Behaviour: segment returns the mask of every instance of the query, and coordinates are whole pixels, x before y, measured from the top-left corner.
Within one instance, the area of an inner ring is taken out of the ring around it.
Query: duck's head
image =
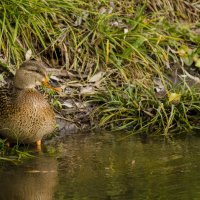
[[[44,66],[43,66],[39,63],[32,61],[27,61],[29,62],[24,62],[16,72],[14,79],[14,86],[19,89],[25,89],[34,88],[39,85],[41,85],[43,82],[46,83],[48,82],[47,72]]]

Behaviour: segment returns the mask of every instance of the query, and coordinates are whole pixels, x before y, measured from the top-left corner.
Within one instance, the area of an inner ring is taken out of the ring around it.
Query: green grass
[[[18,144],[17,144],[11,148],[7,146],[6,141],[7,140],[4,140],[0,139],[0,162],[4,162],[4,161],[13,163],[14,164],[18,164],[23,159],[31,158],[35,156],[31,155],[31,154],[30,150],[24,148],[23,150],[20,148]]]
[[[101,106],[100,106],[95,110],[95,114],[99,114],[101,119],[99,125],[102,128],[108,128],[114,130],[125,130],[129,132],[137,133],[144,133],[150,135],[158,135],[162,134],[168,136],[172,133],[176,135],[183,133],[191,133],[192,130],[199,130],[198,123],[199,118],[198,114],[200,110],[199,95],[200,95],[199,91],[190,91],[186,89],[181,91],[181,99],[178,104],[169,101],[167,97],[161,99],[155,98],[156,95],[152,88],[145,88],[137,85],[126,85],[128,86],[113,88],[114,89],[109,88],[107,93],[101,92],[98,96],[94,97],[93,102],[100,102]]]
[[[188,1],[175,0],[153,1],[130,1],[126,0],[116,1],[99,0],[98,2],[75,0],[61,0],[57,1],[51,0],[42,1],[32,0],[11,1],[3,0],[0,4],[0,47],[3,57],[0,61],[7,65],[8,69],[13,65],[18,66],[25,58],[26,53],[30,48],[33,53],[32,58],[40,58],[51,65],[52,58],[59,65],[64,67],[69,71],[76,71],[80,77],[79,81],[83,85],[87,85],[90,78],[99,71],[105,72],[100,88],[97,93],[89,97],[82,98],[97,105],[91,115],[91,119],[96,118],[99,122],[98,126],[110,130],[124,130],[134,133],[141,133],[166,136],[180,134],[184,132],[189,133],[199,129],[198,120],[200,106],[198,84],[200,57],[200,37],[198,32],[200,28],[199,18],[200,13],[198,0]]]

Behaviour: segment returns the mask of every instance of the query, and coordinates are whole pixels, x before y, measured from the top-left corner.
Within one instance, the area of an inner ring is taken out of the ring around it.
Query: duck
[[[44,96],[35,87],[43,84],[48,85],[48,80],[47,71],[45,67],[40,63],[35,61],[25,61],[19,68],[16,72],[14,78],[12,86],[8,87],[0,88],[0,135],[4,138],[9,142],[20,143],[26,144],[35,143],[37,147],[41,147],[41,141],[44,136],[51,134],[55,130],[56,124],[55,114],[52,108]]]

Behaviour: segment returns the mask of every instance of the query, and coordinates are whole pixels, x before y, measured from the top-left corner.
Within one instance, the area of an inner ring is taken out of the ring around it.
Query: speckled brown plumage
[[[34,87],[40,83],[45,79],[44,68],[34,62],[28,62],[27,65],[25,64],[17,71],[14,83],[14,87],[6,88],[0,88],[0,133],[3,137],[8,138],[9,141],[15,141],[26,143],[31,143],[42,139],[43,136],[52,133],[56,125],[54,112],[43,95],[38,92]],[[25,80],[22,75],[26,74]],[[40,71],[42,67],[42,72]]]

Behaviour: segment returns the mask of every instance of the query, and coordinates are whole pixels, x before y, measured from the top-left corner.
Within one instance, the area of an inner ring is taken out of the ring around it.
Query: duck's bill
[[[45,77],[45,79],[42,83],[45,87],[49,88],[57,92],[61,92],[63,90],[59,87],[55,87],[51,81],[50,81],[49,77]]]

